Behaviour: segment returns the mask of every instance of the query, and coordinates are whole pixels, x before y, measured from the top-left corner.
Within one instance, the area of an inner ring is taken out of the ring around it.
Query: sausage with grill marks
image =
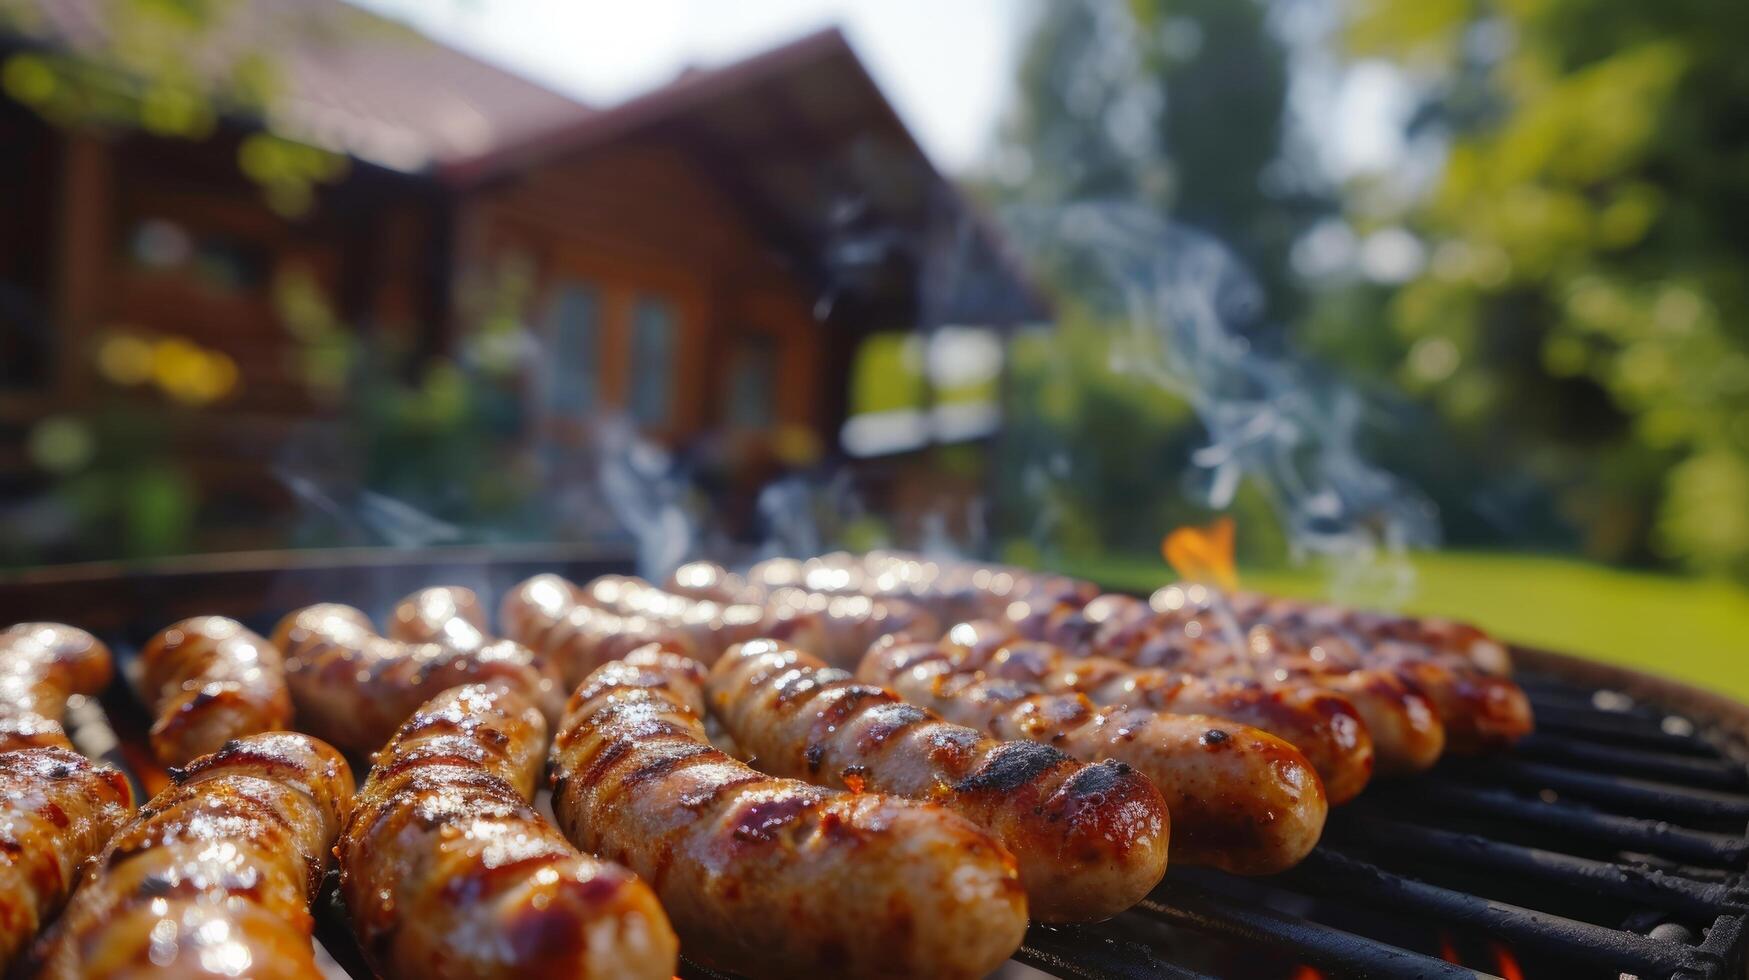
[[[1164,797],[1172,816],[1171,860],[1211,866],[1241,874],[1268,874],[1291,868],[1318,843],[1329,805],[1317,771],[1294,746],[1263,731],[1215,717],[1167,714],[1135,707],[1097,707],[1082,694],[1038,694],[1015,682],[985,678],[975,670],[960,671],[953,664],[957,652],[948,643],[930,644],[887,640],[874,645],[858,670],[859,679],[889,687],[909,702],[1002,739],[1029,739],[1050,744],[1083,761],[1118,760],[1148,776]]]
[[[376,751],[421,704],[447,688],[478,682],[498,682],[529,694],[549,717],[556,717],[562,693],[558,682],[541,659],[521,644],[498,639],[476,649],[454,648],[437,643],[410,643],[382,637],[364,612],[341,604],[318,604],[288,614],[274,631],[274,644],[284,654],[287,684],[296,708],[299,726],[358,756]]]
[[[670,577],[669,588],[679,593],[722,601],[761,601],[783,589],[797,589],[816,594],[903,601],[927,611],[940,623],[996,616],[1014,601],[1084,601],[1098,592],[1086,583],[1054,575],[1029,573],[1015,568],[936,561],[900,552],[873,552],[860,556],[839,552],[810,559],[776,558],[757,563],[743,576],[707,561],[684,564]]]
[[[805,617],[806,621],[785,630],[780,626],[770,631],[773,636],[790,637],[792,643],[825,660],[830,666],[853,669],[870,645],[885,636],[903,634],[919,640],[936,639],[941,633],[940,622],[920,605],[906,600],[877,598],[859,595],[832,595],[791,588],[774,590],[763,602],[769,613],[780,624]]]
[[[1133,905],[1156,885],[1165,871],[1170,817],[1160,794],[1140,773],[1120,762],[1084,764],[1047,745],[1026,741],[1002,742],[903,702],[891,690],[863,683],[808,654],[759,639],[730,649],[712,670],[707,688],[712,714],[721,720],[740,751],[766,772],[859,791],[866,789],[940,803],[985,828],[1016,856],[1033,918],[1049,921],[1089,921],[1107,918]]]
[[[97,853],[132,815],[135,800],[127,780],[113,768],[95,766],[76,751],[58,747],[35,747],[0,753],[0,976],[41,928],[62,908],[86,861]]]
[[[114,671],[109,649],[85,630],[56,623],[21,623],[0,631],[0,752],[42,746],[73,748],[61,723],[68,699],[74,694],[95,695],[108,685]]]
[[[956,625],[944,642],[963,652],[954,665],[960,670],[980,670],[992,677],[1014,681],[1040,693],[1083,693],[1096,704],[1144,707],[1177,714],[1208,715],[1246,724],[1282,738],[1300,750],[1318,771],[1331,804],[1345,803],[1359,794],[1372,776],[1373,742],[1357,709],[1343,696],[1306,685],[1266,685],[1231,678],[1213,679],[1162,669],[1141,669],[1111,658],[1070,656],[1060,648],[1042,642],[1020,640],[1009,626],[983,621]]]
[[[1368,668],[1390,672],[1431,701],[1445,729],[1447,748],[1455,752],[1472,753],[1511,744],[1534,729],[1534,716],[1527,696],[1513,680],[1488,673],[1461,657],[1394,641],[1359,642],[1335,629],[1314,624],[1256,625],[1246,631],[1247,643],[1258,659],[1266,663],[1278,656],[1301,663],[1314,662],[1313,672],[1344,673]],[[1194,630],[1206,637],[1217,624],[1212,612],[1185,608],[1147,621],[1147,628],[1170,634]],[[1313,661],[1312,650],[1322,655],[1322,661]]]
[[[622,616],[604,608],[576,603],[573,585],[557,575],[545,574],[530,578],[505,595],[500,607],[500,620],[506,636],[542,654],[560,669],[567,689],[573,688],[595,669],[652,643],[671,651],[693,656],[698,648],[689,634],[640,616]]]
[[[626,660],[601,667],[573,694],[551,752],[554,809],[563,830],[578,846],[630,865],[655,887],[688,953],[726,969],[758,975],[869,977],[983,977],[1018,947],[1026,926],[1026,901],[1012,855],[971,824],[941,807],[874,793],[842,793],[759,773],[711,746],[698,716],[703,707],[697,664],[648,647]]]
[[[523,977],[671,977],[676,965],[678,943],[653,893],[628,870],[581,854],[529,803],[543,765],[547,727],[544,717],[523,694],[498,687],[475,685],[445,691],[418,709],[377,756],[337,848],[343,895],[362,948],[381,974],[441,978]]]
[[[234,737],[288,728],[293,713],[280,652],[267,641],[230,618],[204,615],[179,622],[155,635],[141,651],[142,692],[156,717],[149,736],[155,757],[166,766],[180,766],[197,757],[217,750]]]
[[[811,648],[820,646],[819,626],[817,618],[808,616],[774,616],[762,605],[738,602],[724,603],[694,599],[662,590],[639,578],[616,575],[601,576],[580,587],[571,585],[573,601],[602,608],[623,616],[638,616],[687,635],[701,661],[712,662],[732,644],[762,637],[791,640]]]
[[[1432,699],[1407,680],[1407,672],[1359,665],[1344,666],[1328,662],[1326,652],[1284,647],[1274,637],[1251,634],[1245,643],[1228,641],[1227,631],[1212,621],[1198,624],[1195,637],[1149,610],[1143,602],[1128,596],[1106,594],[1080,610],[1065,605],[1051,610],[1023,610],[1012,620],[1023,635],[1063,646],[1075,653],[1099,654],[1142,668],[1161,667],[1214,678],[1231,677],[1272,686],[1283,684],[1308,685],[1340,693],[1358,710],[1372,738],[1378,772],[1396,775],[1425,771],[1437,762],[1446,746],[1446,730]]]
[[[1471,624],[1436,618],[1379,613],[1305,600],[1266,596],[1256,593],[1236,592],[1226,596],[1235,616],[1249,624],[1269,625],[1287,629],[1303,624],[1353,636],[1370,643],[1395,642],[1422,647],[1434,652],[1452,654],[1483,671],[1501,677],[1511,676],[1511,659],[1505,645]]]
[[[31,953],[44,978],[108,976],[322,978],[314,959],[309,903],[318,892],[329,851],[348,809],[353,785],[349,768],[337,751],[318,740],[296,733],[266,733],[235,740],[176,773],[176,783],[154,797],[100,854],[60,918]]]

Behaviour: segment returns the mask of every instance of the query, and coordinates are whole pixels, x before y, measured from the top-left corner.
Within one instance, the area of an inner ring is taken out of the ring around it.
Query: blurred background
[[[964,0],[585,3],[519,0],[0,0],[0,577],[49,564],[288,549],[536,545],[625,554],[653,573],[685,560],[898,545],[1059,568],[1119,588],[1149,589],[1170,578],[1160,541],[1173,528],[1231,516],[1245,585],[1462,616],[1515,639],[1622,661],[1749,697],[1749,113],[1749,6],[1681,0]]]

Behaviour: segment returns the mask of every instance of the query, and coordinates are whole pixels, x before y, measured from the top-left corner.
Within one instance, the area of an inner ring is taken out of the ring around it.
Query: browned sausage
[[[1172,860],[1217,867],[1242,874],[1267,874],[1291,868],[1317,844],[1327,814],[1328,802],[1316,770],[1293,745],[1257,729],[1206,716],[1174,715],[1133,707],[1099,708],[1081,694],[1037,694],[1014,682],[984,678],[976,670],[956,670],[957,649],[945,642],[930,644],[884,641],[873,646],[857,673],[862,680],[887,685],[910,702],[1002,739],[1028,739],[1050,744],[1085,762],[1112,759],[1127,763],[1151,779],[1165,799],[1173,818]]]
[[[1083,693],[1096,704],[1145,707],[1177,714],[1208,715],[1246,724],[1280,737],[1299,749],[1320,773],[1330,804],[1340,804],[1358,796],[1371,777],[1374,754],[1372,740],[1356,707],[1341,695],[1306,685],[1269,685],[1229,677],[1214,679],[1163,669],[1141,669],[1111,658],[1070,656],[1059,648],[1043,642],[1020,640],[1008,625],[985,621],[959,624],[947,634],[946,642],[964,651],[955,667],[1021,683],[1037,693]]]
[[[1302,624],[1354,636],[1367,643],[1391,641],[1422,647],[1435,652],[1452,654],[1495,676],[1511,676],[1511,659],[1505,645],[1474,625],[1431,617],[1418,617],[1366,611],[1331,604],[1238,592],[1226,596],[1236,616],[1244,623],[1285,627]]]
[[[786,629],[779,627],[770,632],[775,635],[785,636],[832,666],[853,669],[870,646],[883,637],[902,633],[918,640],[936,639],[941,633],[941,626],[934,616],[918,604],[902,599],[847,595],[839,596],[790,588],[774,590],[764,601],[768,614],[780,624],[804,617],[809,620]]]
[[[1092,584],[1057,575],[1031,572],[1013,567],[931,559],[911,553],[874,551],[860,556],[839,552],[804,561],[784,558],[767,560],[754,565],[743,578],[687,566],[678,581],[701,584],[739,585],[750,593],[789,587],[830,594],[908,599],[925,607],[942,623],[1000,617],[1005,607],[1016,601],[1051,604],[1068,601],[1079,606],[1098,594]]]
[[[163,765],[177,766],[216,750],[233,737],[289,728],[293,707],[286,687],[282,656],[270,643],[233,620],[215,615],[186,619],[156,634],[141,651],[142,691],[156,718],[149,733],[154,753]]]
[[[683,646],[706,662],[713,661],[730,644],[757,637],[783,639],[838,666],[853,666],[871,643],[885,635],[900,632],[931,639],[940,633],[936,619],[919,606],[902,600],[781,589],[718,600],[700,597],[698,587],[685,594],[657,588],[642,580],[623,576],[605,576],[579,588],[554,576],[537,576],[507,595],[501,617],[511,636],[540,635],[536,628],[518,634],[513,624],[535,624],[564,636],[578,632],[545,626],[570,616],[604,634],[631,634],[590,657],[574,657],[600,664],[640,645],[634,639],[659,642],[676,650]],[[565,597],[622,617],[616,622],[566,612]]]
[[[866,789],[940,803],[983,827],[1016,856],[1033,918],[1049,921],[1091,921],[1119,913],[1149,893],[1165,872],[1170,817],[1159,793],[1140,773],[1120,762],[1082,764],[1049,745],[1026,741],[1002,742],[905,703],[889,689],[861,683],[817,658],[771,641],[757,640],[731,648],[712,670],[707,688],[712,713],[721,720],[740,751],[768,773],[859,791]]]
[[[1142,601],[1123,595],[1104,595],[1080,610],[1066,605],[1041,612],[1027,607],[1010,611],[1022,634],[1062,645],[1076,652],[1098,653],[1141,667],[1162,667],[1208,677],[1235,677],[1268,685],[1307,684],[1341,693],[1360,713],[1372,738],[1379,773],[1401,774],[1425,771],[1436,763],[1446,747],[1446,729],[1432,700],[1408,680],[1406,671],[1332,662],[1326,651],[1287,647],[1274,636],[1253,631],[1235,643],[1217,620],[1205,619],[1194,623],[1151,611]]]
[[[450,687],[477,682],[500,682],[530,694],[548,715],[556,718],[561,690],[551,672],[530,649],[509,641],[494,641],[476,649],[455,649],[436,643],[407,643],[380,636],[367,616],[355,608],[337,604],[320,604],[293,612],[282,620],[274,632],[274,644],[284,655],[287,680],[300,727],[360,756],[377,750],[424,701]]]
[[[96,695],[109,683],[113,669],[109,650],[85,630],[54,623],[22,623],[0,631],[0,751],[42,746],[72,748],[61,722],[68,698],[75,694]]]
[[[1445,730],[1447,747],[1456,752],[1474,752],[1510,744],[1534,729],[1534,719],[1527,695],[1509,678],[1489,674],[1464,657],[1392,640],[1366,641],[1335,628],[1312,622],[1284,621],[1279,625],[1238,621],[1246,630],[1246,644],[1264,660],[1281,653],[1301,663],[1318,661],[1314,671],[1331,673],[1364,669],[1387,670],[1427,697],[1438,713]],[[1207,636],[1218,622],[1215,614],[1187,603],[1175,611],[1161,614],[1149,622],[1150,629],[1183,631],[1196,630]]]
[[[694,655],[697,648],[690,634],[639,616],[623,616],[602,608],[576,603],[572,584],[556,575],[544,574],[530,578],[506,594],[500,606],[500,620],[506,636],[542,654],[560,669],[567,689],[573,688],[594,669],[651,643],[679,653]]]
[[[74,750],[56,747],[38,747],[0,753],[0,976],[4,974],[39,929],[61,909],[85,864],[132,815],[135,800],[126,779],[114,769],[96,766]]]
[[[695,599],[662,590],[639,578],[609,574],[573,589],[573,598],[579,603],[596,606],[624,616],[638,616],[689,636],[695,653],[706,663],[713,662],[728,646],[754,638],[787,639],[811,650],[825,645],[820,618],[794,610],[774,612],[760,604],[740,602],[721,603]]]
[[[840,793],[759,773],[709,745],[697,712],[702,706],[695,666],[658,650],[599,668],[573,695],[553,747],[554,808],[561,826],[577,846],[627,864],[653,884],[689,953],[724,968],[756,975],[862,977],[984,977],[1018,946],[1026,925],[1025,897],[1012,855],[971,824],[939,806],[873,793]]]
[[[581,854],[529,804],[544,761],[547,725],[540,711],[521,693],[476,684],[443,692],[420,708],[377,755],[337,849],[341,872],[341,890],[362,948],[380,973],[393,976],[447,978],[526,977],[671,977],[677,962],[677,941],[652,891],[626,869]]]
[[[314,738],[294,733],[265,733],[236,740],[177,773],[177,782],[153,798],[108,844],[69,903],[66,912],[32,952],[44,978],[111,976],[321,978],[314,958],[309,904],[318,891],[327,857],[349,806],[353,786],[351,772],[338,752]]]

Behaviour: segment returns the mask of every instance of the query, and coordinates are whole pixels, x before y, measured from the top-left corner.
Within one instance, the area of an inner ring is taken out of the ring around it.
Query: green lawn
[[[1488,553],[1431,553],[1416,557],[1418,592],[1406,609],[1474,621],[1506,639],[1587,656],[1673,677],[1749,701],[1749,590],[1724,582],[1629,572],[1556,558]],[[1161,563],[1129,559],[1065,562],[1060,570],[1116,588],[1146,592],[1169,578]],[[1294,571],[1262,571],[1243,575],[1245,587],[1287,595],[1320,596],[1324,589],[1314,574]]]

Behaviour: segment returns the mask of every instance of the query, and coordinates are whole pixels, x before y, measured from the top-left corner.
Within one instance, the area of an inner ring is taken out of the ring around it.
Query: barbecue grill
[[[1009,972],[1083,978],[1246,976],[1277,977],[1622,977],[1695,979],[1744,976],[1745,918],[1749,916],[1749,707],[1688,687],[1553,652],[1517,649],[1518,678],[1535,704],[1539,731],[1508,754],[1445,761],[1431,774],[1374,784],[1357,801],[1332,811],[1324,842],[1299,867],[1283,875],[1254,880],[1180,866],[1139,906],[1108,922],[1087,926],[1033,927]],[[311,601],[339,598],[380,614],[396,598],[426,584],[467,584],[493,596],[534,570],[557,571],[580,580],[626,567],[618,556],[540,549],[509,553],[464,551],[206,558],[136,569],[100,566],[45,573],[0,586],[5,618],[60,618],[100,631],[125,665],[151,633],[185,614],[222,612],[265,633],[284,610]],[[149,794],[157,779],[142,737],[150,718],[120,680],[98,700],[77,699],[68,724],[79,747],[120,767]],[[369,977],[331,888],[318,909],[318,937],[337,976]],[[687,976],[720,976],[688,964]]]

